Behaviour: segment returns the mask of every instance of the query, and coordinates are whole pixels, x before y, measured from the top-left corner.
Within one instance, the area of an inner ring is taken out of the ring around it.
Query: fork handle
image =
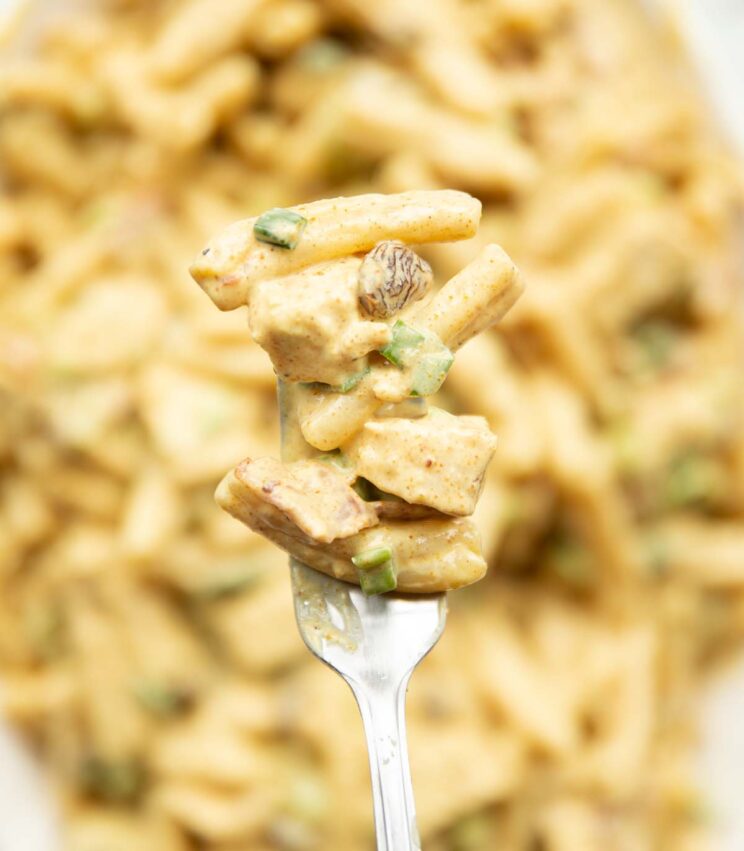
[[[421,846],[416,823],[415,808],[407,747],[405,719],[405,700],[410,671],[397,686],[384,683],[365,684],[350,682],[362,716],[367,741],[370,764],[377,846],[377,851],[420,851]]]

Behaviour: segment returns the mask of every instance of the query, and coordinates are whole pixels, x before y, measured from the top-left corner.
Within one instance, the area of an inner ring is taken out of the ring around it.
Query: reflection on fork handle
[[[410,672],[398,683],[379,682],[364,684],[348,680],[356,699],[362,716],[369,752],[377,846],[377,851],[420,851],[420,842],[416,823],[415,810],[407,747],[405,723],[405,699]]]

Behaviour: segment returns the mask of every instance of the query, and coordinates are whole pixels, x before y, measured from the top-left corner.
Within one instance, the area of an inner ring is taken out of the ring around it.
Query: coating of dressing
[[[330,385],[338,385],[367,366],[361,360],[369,353],[385,346],[390,340],[390,326],[386,323],[362,318],[357,297],[358,278],[361,261],[357,258],[348,258],[339,261],[322,263],[286,277],[262,281],[256,284],[249,308],[249,327],[254,340],[267,351],[279,377],[290,382],[320,382]]]
[[[262,458],[255,461],[245,460],[233,471],[237,480],[261,505],[274,507],[288,530],[295,529],[321,543],[328,543],[338,538],[347,537],[378,522],[377,515],[371,505],[361,499],[348,483],[349,477],[332,465],[300,460],[286,465],[272,458]]]
[[[307,226],[298,247],[291,251],[257,241],[252,230],[258,217],[235,222],[224,230],[206,246],[190,268],[190,273],[221,310],[230,310],[249,302],[252,285],[259,281],[284,276],[310,264],[369,251],[380,241],[391,239],[417,244],[465,239],[475,235],[481,212],[481,202],[466,193],[452,190],[412,191],[395,195],[369,194],[346,198],[336,198],[295,206],[290,209],[307,218]]]
[[[482,555],[478,530],[471,518],[436,518],[412,521],[389,521],[347,538],[339,538],[330,543],[321,543],[287,522],[285,515],[253,490],[244,486],[233,469],[219,484],[216,493],[217,502],[232,515],[279,546],[300,562],[343,581],[358,583],[358,575],[350,558],[358,552],[377,547],[383,539],[394,550],[398,567],[398,590],[413,593],[428,593],[443,590],[453,590],[473,583],[485,575],[486,565]]]
[[[469,516],[474,512],[487,467],[496,447],[496,439],[483,417],[457,417],[433,407],[426,416],[417,419],[391,418],[368,421],[353,440],[343,447],[343,452],[353,463],[357,472],[381,490],[395,495],[410,503],[426,505],[446,514]]]
[[[431,300],[416,309],[409,319],[415,326],[435,334],[454,353],[470,339],[501,320],[523,292],[523,284],[520,274],[506,253],[498,245],[490,244],[464,269],[444,284]],[[311,445],[323,451],[329,451],[350,439],[377,410],[380,399],[391,402],[405,398],[408,387],[408,376],[397,373],[386,363],[374,367],[360,383],[354,394],[340,395],[317,388],[299,400],[299,420],[303,435]]]
[[[336,578],[361,584],[366,594],[393,590],[424,593],[455,589],[481,579],[486,569],[477,528],[471,519],[497,441],[482,417],[455,416],[427,405],[424,397],[437,393],[460,345],[502,317],[522,291],[522,281],[512,262],[497,245],[487,245],[473,262],[429,297],[428,266],[404,242],[461,238],[474,232],[480,204],[462,193],[441,191],[321,201],[291,209],[308,220],[294,249],[252,242],[252,220],[231,225],[206,248],[191,271],[220,307],[225,307],[223,284],[233,280],[247,306],[251,335],[270,355],[279,380],[283,459],[247,459],[226,475],[214,495],[220,507],[306,565]],[[272,210],[272,218],[282,217],[284,211]],[[399,240],[391,247],[379,240]]]

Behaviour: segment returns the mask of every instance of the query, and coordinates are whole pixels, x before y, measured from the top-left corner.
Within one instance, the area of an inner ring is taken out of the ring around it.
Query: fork
[[[412,672],[441,636],[445,623],[447,608],[445,593],[413,595],[393,594],[365,597],[360,588],[316,571],[290,557],[290,569],[296,618],[300,633],[310,651],[344,678],[352,689],[361,713],[368,747],[378,851],[420,851],[407,747],[405,720],[405,696]],[[278,380],[278,395],[283,459],[291,461],[313,452],[304,440],[293,410],[291,385]]]
[[[359,588],[320,573],[290,558],[295,614],[301,636],[311,652],[343,677],[354,693],[363,721],[370,762],[375,825],[378,851],[419,851],[420,846],[406,741],[405,697],[412,671],[438,640],[444,628],[447,609],[446,594],[414,595],[389,594],[366,598]]]

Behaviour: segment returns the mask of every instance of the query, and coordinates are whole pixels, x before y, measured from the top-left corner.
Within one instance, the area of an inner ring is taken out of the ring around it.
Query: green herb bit
[[[344,394],[349,392],[357,386],[370,372],[370,367],[368,366],[359,372],[350,376],[340,385],[333,387],[334,391]]]
[[[420,397],[432,395],[438,391],[443,383],[454,361],[454,356],[446,347],[445,351],[423,355],[414,368],[411,386],[411,395]]]
[[[410,358],[411,351],[419,347],[425,341],[425,335],[398,319],[393,326],[391,340],[384,348],[380,350],[380,354],[393,364],[402,368]]]
[[[399,320],[393,325],[391,341],[380,352],[388,361],[401,368],[412,367],[412,379],[410,392],[412,396],[426,396],[431,395],[439,390],[454,360],[454,355],[435,334],[419,331]]]
[[[359,570],[358,574],[361,589],[365,596],[370,596],[382,594],[395,590],[397,586],[397,573],[392,559],[383,563],[380,567],[369,570]]]
[[[79,779],[82,789],[89,795],[111,803],[124,804],[131,804],[136,802],[142,794],[146,781],[146,773],[143,765],[138,759],[109,760],[96,756],[90,756],[83,760],[79,772]]]
[[[724,475],[720,462],[700,449],[691,449],[681,454],[671,461],[663,488],[663,498],[665,506],[673,509],[701,505],[713,501],[725,490]]]
[[[352,561],[356,567],[362,570],[367,570],[379,567],[392,559],[392,549],[388,546],[380,546],[363,551],[352,557]]]
[[[590,554],[583,545],[567,532],[558,530],[552,537],[548,544],[546,555],[547,566],[557,578],[571,587],[581,590],[586,590],[592,587],[596,580],[596,575]]]
[[[397,572],[395,566],[391,547],[384,545],[365,550],[352,557],[353,564],[357,567],[360,586],[365,596],[377,595],[394,590],[397,586]]]
[[[255,237],[258,241],[267,243],[290,250],[295,248],[299,242],[307,223],[306,219],[294,211],[282,208],[274,208],[262,214],[256,221],[253,229]]]
[[[662,369],[668,365],[678,341],[679,333],[669,322],[661,321],[649,321],[641,324],[635,329],[634,336],[643,353],[645,364],[649,369],[656,370]]]
[[[449,833],[449,837],[453,851],[478,851],[492,846],[493,834],[493,829],[492,819],[484,813],[474,813],[463,818],[453,825]]]
[[[298,52],[297,61],[307,71],[320,74],[335,70],[343,61],[347,59],[349,54],[348,50],[342,42],[329,38],[320,38],[306,45]]]
[[[133,685],[133,692],[135,697],[144,709],[156,716],[162,718],[167,718],[180,715],[192,705],[192,695],[185,689],[158,682],[148,681],[142,681]]]

